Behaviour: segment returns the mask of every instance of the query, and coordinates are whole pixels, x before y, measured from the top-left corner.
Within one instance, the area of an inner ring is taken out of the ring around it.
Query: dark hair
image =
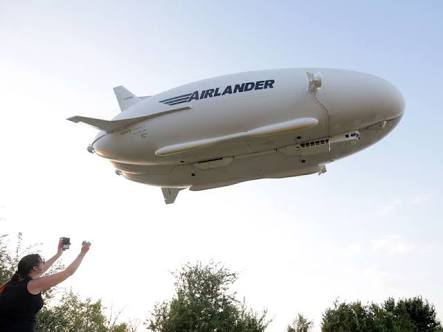
[[[32,271],[33,267],[37,266],[42,260],[39,254],[31,254],[26,256],[25,256],[19,261],[17,270],[10,280],[10,282],[16,282],[21,280],[27,277],[30,272]]]

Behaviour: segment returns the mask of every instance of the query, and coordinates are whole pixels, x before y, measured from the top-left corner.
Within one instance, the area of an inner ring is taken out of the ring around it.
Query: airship
[[[161,187],[165,202],[169,204],[174,202],[180,190],[186,189],[197,191],[231,185],[246,181],[267,178],[281,178],[326,173],[326,164],[368,147],[387,135],[399,122],[404,112],[404,101],[400,92],[386,80],[366,73],[340,69],[318,68],[288,68],[245,72],[220,76],[183,85],[152,96],[137,96],[122,86],[116,86],[114,90],[121,112],[111,120],[106,120],[82,116],[73,116],[67,120],[88,124],[100,130],[87,150],[109,160],[115,168],[117,174],[136,182]]]

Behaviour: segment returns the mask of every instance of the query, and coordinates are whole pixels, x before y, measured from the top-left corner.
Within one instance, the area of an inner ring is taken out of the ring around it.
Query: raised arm
[[[41,277],[34,279],[30,281],[27,286],[28,290],[31,294],[37,294],[50,288],[53,287],[67,279],[70,276],[74,274],[77,269],[80,265],[84,257],[89,250],[90,246],[90,242],[83,242],[80,254],[76,257],[74,261],[64,270],[60,272],[54,274]]]
[[[54,263],[62,254],[63,252],[63,244],[62,239],[60,239],[58,245],[57,249],[57,253],[47,261],[44,264],[40,276],[44,274]]]

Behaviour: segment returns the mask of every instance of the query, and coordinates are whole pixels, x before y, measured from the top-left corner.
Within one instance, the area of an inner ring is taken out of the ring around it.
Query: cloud
[[[432,198],[432,194],[428,193],[422,193],[416,195],[411,198],[410,203],[414,205],[420,205],[429,202]]]
[[[387,202],[379,208],[376,212],[377,215],[382,217],[391,216],[396,213],[400,210],[403,210],[408,208],[415,207],[428,203],[432,200],[432,194],[428,193],[414,193],[416,194],[409,195],[405,197],[398,198],[398,197]]]
[[[402,201],[400,199],[396,199],[390,202],[389,202],[383,206],[377,211],[377,215],[382,216],[386,216],[394,214],[394,212],[398,210],[398,208],[402,205]]]
[[[411,243],[409,243],[400,236],[398,235],[388,235],[379,239],[371,241],[371,250],[376,253],[383,253],[387,254],[391,256],[402,255],[406,254],[412,251],[414,247]]]

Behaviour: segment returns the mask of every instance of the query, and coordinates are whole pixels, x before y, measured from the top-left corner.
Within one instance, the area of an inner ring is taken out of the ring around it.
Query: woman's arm
[[[44,263],[41,274],[39,276],[43,275],[54,263],[62,254],[63,252],[63,244],[62,239],[60,239],[58,244],[57,253],[47,261]]]
[[[52,287],[62,282],[75,273],[75,272],[80,265],[84,257],[88,251],[90,247],[90,242],[83,242],[80,254],[76,258],[66,269],[60,272],[50,275],[37,278],[32,280],[28,282],[27,288],[30,293],[35,295]]]

